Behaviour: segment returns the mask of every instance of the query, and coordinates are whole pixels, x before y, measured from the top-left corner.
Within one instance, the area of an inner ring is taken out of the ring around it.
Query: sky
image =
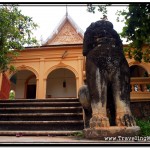
[[[38,24],[39,26],[36,31],[33,32],[36,37],[39,41],[44,41],[49,37],[65,15],[66,13],[66,5],[61,5],[57,6],[55,5],[50,4],[46,5],[37,5],[31,6],[33,5],[29,5],[23,6],[22,4],[19,8],[25,16],[26,15],[32,17],[34,22]],[[100,17],[101,19],[103,15],[99,12],[97,10],[95,14],[87,12],[87,5],[83,5],[79,4],[78,5],[68,4],[67,7],[68,14],[81,29],[85,32],[86,28],[93,22],[100,20]],[[116,10],[122,10],[126,8],[128,6],[124,5],[118,5],[114,6],[109,6],[108,9],[108,20],[113,23],[114,27],[115,30],[119,33],[121,32],[124,25],[124,23],[122,22],[117,22],[116,20],[117,16],[114,14],[118,11]],[[124,45],[125,44],[125,40],[123,40]]]

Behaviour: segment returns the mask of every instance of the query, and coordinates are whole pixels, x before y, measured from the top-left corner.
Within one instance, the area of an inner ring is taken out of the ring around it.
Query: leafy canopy
[[[150,4],[142,3],[144,4],[138,4],[134,3],[136,4],[129,4],[126,10],[119,11],[117,12],[118,18],[117,16],[117,21],[119,21],[120,17],[123,17],[124,19],[125,25],[123,28],[122,33],[120,34],[122,37],[127,39],[127,42],[129,42],[129,47],[125,49],[124,50],[125,53],[128,54],[129,58],[133,58],[137,61],[141,62],[143,60],[146,62],[150,62]],[[95,6],[91,4],[87,6],[89,12],[91,12],[95,13],[96,8],[99,8],[96,10],[101,11],[104,17],[107,16],[107,4],[105,5],[101,5]],[[146,43],[147,47],[146,49],[143,49],[143,47]]]
[[[1,5],[0,8],[0,72],[4,72],[8,70],[8,69],[13,70],[14,70],[14,67],[13,66],[9,66],[10,62],[15,58],[13,57],[18,55],[18,52],[14,51],[14,49],[20,50],[24,49],[24,46],[27,45],[31,45],[33,46],[37,44],[37,40],[33,37],[32,36],[32,30],[36,29],[37,28],[37,24],[33,22],[32,18],[24,15],[21,12],[16,5]]]
[[[124,10],[118,13],[119,17],[120,15],[124,16],[125,22],[125,26],[124,26],[122,31],[121,36],[127,39],[127,42],[130,42],[129,47],[129,48],[125,50],[128,54],[131,59],[132,57],[137,61],[141,62],[142,60],[142,59],[146,62],[150,62],[150,4],[130,4],[128,8],[128,10]],[[148,46],[144,51],[143,48],[143,47],[146,43]]]

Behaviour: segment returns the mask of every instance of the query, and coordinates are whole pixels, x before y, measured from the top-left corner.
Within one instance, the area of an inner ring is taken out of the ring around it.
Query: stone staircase
[[[18,136],[25,135],[47,135],[51,136],[56,135],[70,135],[79,131],[82,131],[84,127],[83,118],[82,108],[78,100],[79,99],[71,98],[62,98],[54,99],[50,98],[52,99],[38,100],[33,99],[21,100],[0,100],[0,135],[20,135]]]

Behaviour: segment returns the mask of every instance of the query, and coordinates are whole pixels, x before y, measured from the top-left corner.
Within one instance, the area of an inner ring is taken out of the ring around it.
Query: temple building
[[[20,52],[20,55],[11,63],[16,67],[17,71],[12,73],[8,72],[6,74],[10,82],[10,90],[14,90],[16,94],[15,97],[17,99],[36,99],[59,98],[78,98],[78,89],[84,84],[85,74],[85,58],[82,54],[83,38],[84,34],[82,30],[78,26],[68,14],[66,14],[54,31],[40,47],[28,47],[24,50]],[[150,100],[150,63],[140,62],[142,63],[137,62],[133,59],[126,58],[130,66],[131,76],[131,101],[135,102],[148,101]],[[129,45],[124,45],[125,48]],[[2,79],[0,84],[2,85]]]

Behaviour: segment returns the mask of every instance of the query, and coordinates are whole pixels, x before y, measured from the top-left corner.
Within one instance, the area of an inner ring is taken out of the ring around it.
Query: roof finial
[[[66,18],[68,15],[68,8],[66,3]]]

